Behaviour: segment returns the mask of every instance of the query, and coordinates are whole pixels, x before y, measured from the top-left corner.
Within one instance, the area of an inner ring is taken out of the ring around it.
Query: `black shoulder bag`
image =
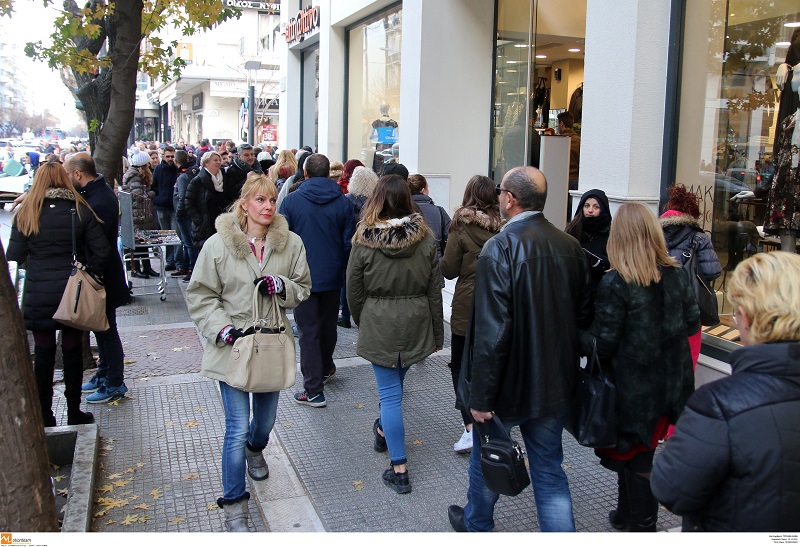
[[[696,235],[693,233],[689,251],[685,251],[683,254],[684,261],[682,266],[688,277],[689,282],[694,292],[700,312],[700,318],[702,326],[711,326],[719,324],[718,305],[716,294],[708,285],[698,271],[699,262],[697,256],[695,239]]]
[[[493,492],[508,496],[515,496],[522,492],[530,483],[530,478],[525,463],[524,453],[518,443],[512,440],[498,417],[494,414],[492,420],[481,424],[476,422],[473,427],[478,427],[478,433],[482,435],[480,461],[485,484]],[[487,432],[491,429],[492,433]]]

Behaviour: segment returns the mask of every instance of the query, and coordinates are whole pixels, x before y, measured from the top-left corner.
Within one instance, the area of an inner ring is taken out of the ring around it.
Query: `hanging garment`
[[[568,111],[573,115],[574,119],[574,123],[581,123],[582,113],[583,85],[582,82],[575,90],[572,95],[569,104]]]

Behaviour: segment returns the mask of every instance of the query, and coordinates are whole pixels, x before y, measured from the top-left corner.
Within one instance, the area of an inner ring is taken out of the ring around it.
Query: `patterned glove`
[[[227,344],[233,345],[237,339],[242,337],[245,335],[241,329],[236,329],[231,325],[227,325],[219,334],[219,338]]]
[[[282,279],[277,276],[267,276],[255,279],[253,284],[258,284],[259,281],[263,281],[259,287],[259,292],[266,297],[274,294],[280,294],[284,292],[284,285]]]

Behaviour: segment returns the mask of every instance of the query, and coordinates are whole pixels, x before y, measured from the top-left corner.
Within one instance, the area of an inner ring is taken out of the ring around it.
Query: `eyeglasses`
[[[496,193],[499,197],[503,191],[509,194],[514,197],[515,197],[513,193],[510,191],[498,185],[497,187],[496,185]]]

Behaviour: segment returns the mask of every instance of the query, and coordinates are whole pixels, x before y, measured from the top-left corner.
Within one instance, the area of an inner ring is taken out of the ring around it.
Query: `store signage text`
[[[287,43],[292,43],[302,41],[307,34],[320,27],[320,11],[319,6],[309,6],[298,12],[295,18],[290,19],[287,25],[285,34]]]
[[[192,110],[199,110],[203,109],[203,94],[202,92],[191,96],[193,97],[192,98]]]
[[[242,9],[256,9],[260,11],[268,11],[272,13],[279,14],[281,5],[280,2],[272,2],[252,0],[224,0],[225,7],[234,7]]]

